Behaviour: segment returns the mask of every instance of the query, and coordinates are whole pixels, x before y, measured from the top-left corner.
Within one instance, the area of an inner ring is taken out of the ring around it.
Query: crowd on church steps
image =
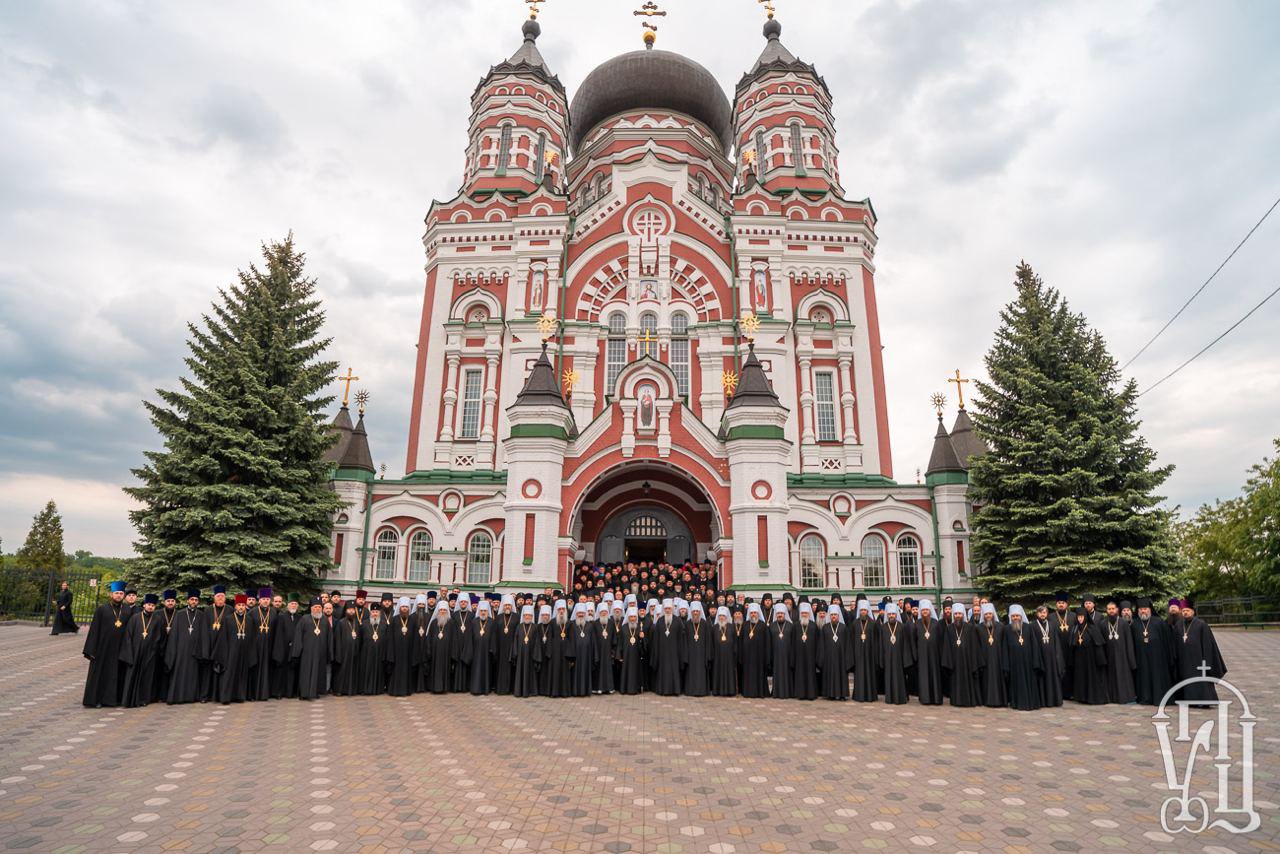
[[[928,599],[873,604],[860,597],[850,609],[785,596],[777,604],[736,601],[705,613],[702,601],[639,599],[605,592],[598,603],[519,595],[473,601],[468,593],[428,594],[369,602],[363,590],[349,603],[336,596],[312,599],[308,610],[265,589],[231,597],[219,586],[205,606],[199,590],[190,590],[182,608],[173,589],[131,605],[118,581],[93,616],[83,650],[89,664],[83,702],[89,707],[320,698],[324,695],[501,694],[522,697],[585,697],[612,693],[859,701],[999,707],[1027,710],[1077,703],[1158,704],[1176,682],[1205,674],[1222,677],[1227,671],[1209,626],[1196,616],[1190,602],[1172,600],[1166,618],[1154,614],[1150,600],[1140,600],[1134,612],[1111,599],[1100,612],[1093,596],[1071,611],[1065,593],[1028,615],[1016,604],[1002,620],[989,602],[970,610],[955,602],[938,613]],[[1212,683],[1200,681],[1182,687],[1179,698],[1193,703],[1217,699]]]

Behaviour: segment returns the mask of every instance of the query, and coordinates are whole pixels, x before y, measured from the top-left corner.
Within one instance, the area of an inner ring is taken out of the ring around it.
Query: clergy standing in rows
[[[964,606],[958,602],[952,605],[952,617],[944,635],[942,665],[948,676],[948,693],[952,707],[971,707],[979,705],[982,697],[980,680],[982,655],[976,626],[966,618]]]
[[[908,700],[906,677],[908,669],[915,665],[914,649],[909,637],[911,629],[899,620],[900,608],[891,602],[885,605],[885,621],[879,628],[879,651],[877,664],[883,676],[883,689],[884,701],[889,704],[905,704]]]
[[[812,605],[808,602],[804,602],[799,605],[791,652],[791,661],[794,683],[794,695],[797,699],[810,700],[816,699],[818,695],[817,657],[820,639],[818,627],[812,617]]]
[[[141,609],[131,617],[125,630],[125,637],[121,645],[119,657],[124,669],[121,705],[127,707],[146,706],[154,700],[158,684],[158,670],[162,670],[164,635],[162,618],[156,614],[158,597],[150,593],[145,596]]]
[[[637,606],[632,606],[627,609],[625,623],[620,633],[618,647],[616,654],[619,661],[619,672],[618,691],[623,694],[632,695],[639,694],[643,690],[645,665],[643,652],[646,641],[646,628],[640,620],[639,612]]]
[[[389,642],[387,648],[388,673],[387,692],[390,696],[402,697],[411,695],[414,690],[414,669],[417,663],[417,641],[410,599],[405,595],[396,600],[396,613],[391,618]]]
[[[1136,662],[1132,624],[1121,616],[1118,603],[1112,598],[1106,605],[1106,616],[1097,622],[1104,636],[1107,662],[1106,673],[1106,689],[1108,702],[1116,704],[1131,704],[1136,702],[1136,689],[1134,681]]]
[[[1158,705],[1172,686],[1177,664],[1177,653],[1170,628],[1165,622],[1154,617],[1151,600],[1147,598],[1138,599],[1137,618],[1131,626],[1135,643],[1135,686],[1137,702],[1144,705]]]
[[[1040,707],[1058,707],[1063,705],[1062,685],[1065,672],[1065,662],[1064,649],[1067,643],[1059,640],[1060,631],[1056,617],[1051,620],[1047,605],[1040,605],[1036,612],[1036,618],[1033,624],[1033,636],[1040,649],[1042,667],[1038,674]]]
[[[916,662],[916,689],[921,705],[941,705],[945,698],[942,674],[942,659],[944,639],[944,625],[936,619],[932,600],[922,598],[919,603],[919,617],[913,625],[912,640]]]
[[[448,601],[440,600],[436,605],[433,619],[426,632],[424,653],[425,671],[419,671],[426,676],[419,689],[439,694],[448,692],[452,683],[452,655],[457,629],[456,624],[451,616]]]
[[[860,599],[855,604],[855,617],[847,637],[851,645],[850,665],[854,675],[854,686],[853,699],[862,702],[873,702],[878,699],[879,685],[878,664],[880,656],[880,645],[879,632],[882,626],[870,616],[870,603],[865,599]]]
[[[1076,620],[1071,632],[1071,643],[1072,699],[1082,704],[1097,705],[1107,703],[1107,661],[1106,642],[1098,625],[1090,621],[1088,608],[1079,608],[1075,614]]]
[[[114,707],[120,704],[123,685],[123,667],[120,657],[120,650],[125,638],[127,621],[132,616],[124,601],[126,585],[123,581],[111,582],[108,601],[98,606],[91,621],[83,649],[83,656],[90,661],[83,698],[83,705],[90,707]]]
[[[980,605],[981,618],[978,626],[981,697],[982,704],[988,707],[1005,707],[1008,703],[1005,680],[1004,643],[1005,626],[997,619],[994,605],[988,602]]]
[[[781,603],[774,605],[772,617],[773,623],[768,631],[769,651],[768,658],[771,681],[771,696],[778,699],[792,699],[795,693],[794,682],[794,630],[787,607]]]
[[[497,617],[496,651],[494,660],[495,674],[495,693],[505,695],[514,693],[515,662],[518,652],[517,626],[524,617],[515,613],[514,596],[505,593],[501,598],[500,611]],[[530,623],[532,623],[532,609],[530,605]]]
[[[350,696],[359,695],[361,687],[360,674],[360,639],[362,627],[357,604],[353,601],[345,603],[343,618],[333,626],[331,678],[330,687],[331,693],[341,696]]]
[[[298,623],[290,654],[298,663],[298,697],[303,700],[313,700],[326,693],[333,648],[333,629],[324,613],[322,600],[318,596],[310,601],[310,613]]]
[[[538,685],[536,659],[534,652],[535,633],[537,629],[534,622],[534,605],[523,605],[521,610],[519,623],[513,628],[510,654],[511,664],[511,694],[517,697],[531,697],[538,695]]]
[[[388,665],[390,661],[390,637],[389,626],[385,619],[381,602],[370,605],[369,620],[361,626],[359,646],[359,686],[361,695],[380,695],[386,693],[386,680]]]
[[[470,692],[474,695],[482,695],[490,692],[493,680],[493,671],[497,648],[496,639],[495,623],[491,615],[491,607],[488,600],[482,599],[477,605],[471,628],[473,638],[470,679]]]
[[[1007,684],[1008,706],[1018,710],[1035,710],[1041,707],[1039,674],[1044,668],[1041,645],[1033,629],[1027,622],[1025,611],[1020,604],[1012,604],[1008,612],[1009,624],[1004,627],[1002,656],[1003,676]]]

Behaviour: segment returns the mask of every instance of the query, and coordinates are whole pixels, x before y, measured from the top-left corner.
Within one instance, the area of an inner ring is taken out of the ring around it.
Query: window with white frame
[[[797,175],[805,175],[806,171],[804,163],[803,150],[804,147],[803,142],[802,127],[798,124],[793,124],[790,126],[791,134],[791,148],[794,168]]]
[[[758,179],[763,178],[766,168],[766,144],[764,132],[758,129],[755,134],[756,156],[756,171]]]
[[[814,374],[817,439],[822,442],[833,442],[837,440],[834,383],[834,374],[829,371],[819,371]]]
[[[690,341],[688,335],[688,316],[681,312],[675,312],[671,319],[672,339],[670,345],[670,366],[676,375],[678,392],[682,396],[688,396],[689,392],[690,368]]]
[[[503,125],[501,129],[500,136],[498,155],[495,174],[501,176],[506,175],[512,140],[512,125]]]
[[[637,356],[647,355],[657,358],[658,354],[657,327],[658,322],[657,315],[652,312],[644,312],[640,318],[640,334],[637,344]]]
[[[825,547],[821,538],[813,534],[808,534],[801,539],[799,545],[800,569],[800,582],[802,587],[811,589],[822,587],[825,576]]]
[[[429,580],[430,572],[430,554],[432,547],[431,535],[425,531],[420,531],[411,538],[408,557],[408,563],[407,580],[413,582],[424,582]]]
[[[397,531],[386,529],[377,534],[374,570],[374,578],[378,580],[389,580],[394,579],[399,537]]]
[[[478,531],[471,536],[468,547],[466,576],[468,585],[477,585],[488,584],[490,580],[492,557],[492,538],[487,532]]]
[[[864,561],[864,569],[863,576],[864,586],[870,588],[882,588],[886,586],[886,553],[884,541],[881,537],[873,534],[865,537],[862,542],[862,554]]]
[[[626,340],[625,336],[626,320],[625,315],[621,312],[615,312],[609,316],[608,323],[609,332],[606,344],[606,371],[605,394],[610,395],[614,393],[614,385],[619,374],[626,363]]]
[[[536,161],[534,165],[535,173],[537,182],[541,183],[545,174],[545,164],[547,137],[543,131],[538,134],[538,143],[536,155]]]
[[[477,439],[479,434],[482,400],[483,373],[482,369],[468,369],[464,371],[463,382],[463,394],[459,437],[463,439]]]
[[[902,586],[920,586],[920,543],[913,535],[904,535],[897,541],[897,560],[898,584]]]

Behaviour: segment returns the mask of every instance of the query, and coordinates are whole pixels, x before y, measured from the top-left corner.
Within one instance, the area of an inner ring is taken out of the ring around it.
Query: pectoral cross
[[[642,336],[637,339],[638,344],[644,344],[644,351],[643,355],[651,355],[649,347],[650,343],[655,343],[659,340],[653,335],[651,330],[645,329]]]
[[[361,378],[354,376],[351,368],[349,366],[346,376],[337,376],[334,381],[344,383],[343,406],[344,408],[348,406],[350,391],[350,385]]]
[[[969,379],[962,378],[961,371],[956,369],[954,378],[948,378],[947,382],[955,384],[957,388],[958,402],[959,409],[963,410],[965,406],[963,394],[963,384],[970,383]]]

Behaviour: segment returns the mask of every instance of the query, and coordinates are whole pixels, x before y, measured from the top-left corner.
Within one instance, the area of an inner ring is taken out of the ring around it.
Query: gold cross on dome
[[[767,13],[767,17],[771,20],[774,16],[775,10],[772,0],[757,0],[763,6]]]
[[[530,19],[536,19],[538,15],[540,5],[547,0],[523,0],[529,6],[530,14]]]
[[[660,10],[658,4],[652,0],[649,0],[642,5],[640,9],[633,12],[634,16],[646,18],[642,21],[643,39],[647,49],[652,49],[653,45],[656,40],[657,26],[649,22],[651,18],[658,17],[665,17],[668,12]]]
[[[658,337],[653,336],[652,331],[646,328],[641,336],[636,340],[640,343],[644,345],[644,350],[643,355],[650,355],[650,343],[655,343],[658,341]]]
[[[351,368],[349,367],[346,376],[337,376],[334,381],[344,383],[344,391],[342,404],[344,408],[348,406],[350,389],[351,383],[359,380],[359,376],[354,376]]]
[[[957,386],[958,402],[959,409],[963,410],[965,406],[963,394],[963,384],[967,384],[971,380],[962,378],[961,371],[956,369],[954,378],[949,378],[946,382],[953,383]]]

